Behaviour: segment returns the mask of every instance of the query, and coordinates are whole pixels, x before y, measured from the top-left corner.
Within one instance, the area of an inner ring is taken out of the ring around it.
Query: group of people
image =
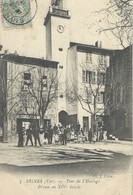
[[[37,145],[37,141],[38,143],[41,147],[40,136],[40,132],[39,127],[36,126],[34,129],[30,124],[29,126],[26,130],[25,127],[22,127],[22,131],[21,128],[18,133],[18,147],[20,147],[27,146],[29,141],[30,141],[32,146],[33,146],[33,137],[34,139],[34,143],[36,147]],[[25,138],[26,135],[26,140]]]
[[[48,140],[47,141],[48,144],[52,144],[54,138],[54,142],[58,144],[66,145],[67,143],[67,128],[63,126],[59,126],[59,127],[55,124],[53,128],[52,125],[48,124],[50,125],[43,127],[45,128],[39,128],[39,126],[29,125],[29,126],[26,130],[25,127],[21,127],[23,128],[19,130],[18,135],[18,147],[20,147],[27,146],[30,141],[31,145],[31,146],[39,144],[39,146],[43,146],[42,145],[40,138],[40,134],[43,134],[44,136],[44,141]]]
[[[75,128],[72,124],[66,126],[60,125],[57,126],[56,123],[52,128],[52,125],[45,126],[42,128],[41,128],[37,125],[29,125],[29,126],[26,130],[24,126],[18,133],[18,147],[28,146],[29,142],[31,143],[31,146],[39,144],[39,146],[42,146],[42,140],[40,140],[40,134],[44,135],[43,136],[44,143],[52,144],[54,142],[55,144],[62,145],[67,145],[67,140],[73,140],[75,139],[83,141],[83,142],[88,141],[91,143],[93,140],[93,138],[94,136],[91,128],[86,131],[85,130],[81,128],[79,123],[78,122]],[[97,138],[99,138],[95,141],[102,141],[103,137],[103,132],[101,128],[99,132],[98,130],[98,134]]]
[[[61,125],[60,127],[60,125],[56,126],[56,124],[53,128],[53,133],[54,131],[53,135],[54,141],[56,144],[67,145],[67,141],[68,129],[66,126]]]

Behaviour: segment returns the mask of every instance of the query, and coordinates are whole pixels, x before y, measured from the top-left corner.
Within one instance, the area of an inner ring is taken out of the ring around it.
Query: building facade
[[[15,136],[18,130],[22,129],[22,126],[25,126],[27,129],[27,126],[35,121],[41,126],[45,125],[48,123],[55,124],[58,120],[57,112],[58,104],[57,99],[58,83],[57,62],[50,61],[36,58],[25,57],[12,54],[7,55],[1,55],[0,62],[0,117],[1,141],[6,142]]]
[[[71,42],[68,51],[67,76],[66,81],[68,98],[67,99],[67,111],[71,117],[75,115],[75,119],[80,123],[82,128],[86,127],[88,128],[94,128],[95,119],[98,121],[97,126],[103,122],[103,118],[105,114],[105,95],[106,71],[109,66],[110,62],[110,56],[112,55],[112,51],[107,49],[101,48],[101,42],[99,46],[97,41],[95,46],[76,43]]]
[[[111,51],[107,49],[102,49],[97,41],[96,46],[92,46],[83,44],[74,43],[70,42],[70,20],[71,18],[69,9],[67,11],[66,1],[60,1],[58,6],[56,3],[52,3],[47,14],[45,19],[44,24],[46,28],[46,58],[50,60],[55,60],[59,62],[58,74],[59,84],[60,88],[58,97],[58,113],[60,119],[60,114],[65,113],[67,114],[63,116],[69,118],[67,123],[77,123],[78,120],[82,126],[82,128],[85,122],[89,128],[92,126],[93,117],[92,116],[94,112],[97,115],[101,115],[104,111],[103,105],[104,93],[104,84],[105,70],[109,65],[109,58]],[[96,109],[91,101],[90,108],[91,111],[87,112],[81,105],[77,100],[72,103],[74,104],[68,103],[68,89],[69,83],[75,82],[75,89],[79,90],[81,88],[80,83],[81,83],[83,91],[83,82],[85,87],[86,83],[88,86],[92,85],[93,91],[98,87],[97,83],[97,77],[101,77],[100,90],[96,96],[98,96],[96,101],[99,101],[99,104],[95,103]],[[103,64],[107,67],[102,68]],[[84,68],[81,66],[84,65]],[[100,70],[100,66],[102,67]]]
[[[112,56],[110,60],[110,65],[107,71],[107,75],[106,92],[106,99],[109,99],[107,108],[106,113],[108,115],[108,119],[110,128],[110,133],[114,134],[117,138],[122,139],[131,139],[132,135],[132,45],[122,50],[116,50]]]

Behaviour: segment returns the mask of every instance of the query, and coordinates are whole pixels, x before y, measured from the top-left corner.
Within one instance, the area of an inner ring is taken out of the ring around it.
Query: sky
[[[45,58],[46,53],[45,34],[44,18],[45,18],[49,8],[51,0],[37,0],[38,6],[37,12],[35,17],[32,21],[32,25],[27,25],[27,27],[22,26],[16,27],[11,26],[10,28],[5,28],[5,24],[3,21],[2,11],[0,17],[0,42],[3,46],[3,50],[7,49],[12,53],[16,52],[20,55],[32,57]],[[71,12],[70,27],[70,41],[87,44],[94,45],[96,41],[102,41],[102,46],[105,48],[118,48],[118,44],[115,40],[112,34],[100,34],[96,31],[99,27],[96,24],[98,17],[95,11],[99,10],[105,6],[108,0],[72,0],[68,0],[68,8]],[[35,1],[31,0],[29,1]]]

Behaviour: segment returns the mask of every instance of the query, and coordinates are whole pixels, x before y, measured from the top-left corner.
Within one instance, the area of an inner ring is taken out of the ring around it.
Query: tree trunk
[[[40,118],[40,123],[39,125],[42,129],[44,125],[44,119],[42,118]]]
[[[98,135],[97,126],[97,122],[96,109],[97,111],[96,102],[96,97],[94,97],[94,108],[93,121],[93,130],[96,135],[96,140],[98,140]]]
[[[6,118],[4,118],[3,123],[3,143],[8,143],[8,135],[7,128],[8,124],[7,126],[7,122]]]

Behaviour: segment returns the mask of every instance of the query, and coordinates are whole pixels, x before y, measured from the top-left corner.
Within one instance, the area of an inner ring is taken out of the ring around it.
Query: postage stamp
[[[35,16],[37,11],[37,1],[35,0],[2,0],[2,13],[4,24],[5,27],[22,26],[26,26],[31,24],[31,22]]]

